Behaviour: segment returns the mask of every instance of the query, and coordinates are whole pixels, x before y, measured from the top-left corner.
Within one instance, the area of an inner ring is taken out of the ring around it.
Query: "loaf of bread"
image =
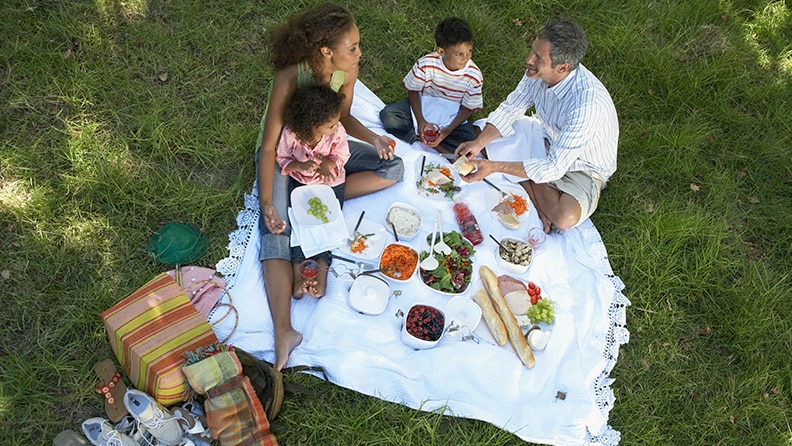
[[[535,362],[533,353],[524,336],[514,315],[509,308],[498,286],[498,278],[491,269],[486,266],[482,265],[479,270],[483,282],[491,299],[493,306],[503,322],[507,332],[509,341],[520,359],[526,367],[530,368],[534,366]]]
[[[498,345],[505,345],[508,340],[507,331],[500,317],[491,302],[486,292],[482,287],[473,296],[473,300],[482,310],[482,316],[489,329]]]

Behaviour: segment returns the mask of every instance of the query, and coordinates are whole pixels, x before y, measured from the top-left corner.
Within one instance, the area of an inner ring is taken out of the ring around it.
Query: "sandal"
[[[96,388],[97,393],[102,394],[105,398],[105,410],[110,421],[116,423],[129,413],[122,401],[126,391],[126,387],[115,367],[114,362],[110,359],[105,359],[95,365],[94,370],[99,379],[99,384]]]

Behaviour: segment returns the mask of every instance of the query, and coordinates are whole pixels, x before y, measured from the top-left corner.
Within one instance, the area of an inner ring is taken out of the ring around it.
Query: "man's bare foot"
[[[322,259],[316,260],[319,265],[319,272],[315,280],[305,280],[302,287],[304,293],[315,298],[320,298],[325,295],[327,275],[329,263]]]
[[[275,339],[275,348],[276,360],[275,365],[276,369],[280,371],[288,362],[289,356],[293,349],[301,343],[302,339],[302,334],[292,329],[288,332],[278,334]]]

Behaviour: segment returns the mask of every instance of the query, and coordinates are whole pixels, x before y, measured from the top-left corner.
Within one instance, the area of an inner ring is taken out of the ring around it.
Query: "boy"
[[[442,153],[453,153],[461,142],[473,140],[477,135],[472,124],[466,121],[472,112],[483,108],[482,88],[483,77],[479,68],[471,59],[473,34],[469,24],[460,18],[451,17],[442,21],[435,29],[436,51],[420,58],[402,81],[408,93],[408,98],[384,107],[380,114],[385,130],[408,143],[413,143],[420,137],[422,142]]]

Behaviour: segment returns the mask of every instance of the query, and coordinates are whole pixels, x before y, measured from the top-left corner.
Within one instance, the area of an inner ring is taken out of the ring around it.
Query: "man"
[[[486,126],[475,140],[460,144],[455,153],[469,158],[476,170],[463,178],[468,182],[478,181],[493,173],[499,172],[527,179],[520,182],[527,192],[548,234],[553,226],[561,230],[573,227],[585,221],[596,209],[601,190],[616,168],[618,136],[618,119],[611,97],[600,81],[580,63],[589,44],[584,32],[578,24],[563,19],[546,24],[533,42],[525,74],[515,90],[488,116]],[[516,158],[523,161],[494,161],[498,153],[487,153],[488,159],[474,159],[486,145],[500,137],[507,137],[516,133],[512,125],[519,119],[525,119],[525,111],[535,106],[535,118],[540,124],[545,146],[539,157],[530,159],[526,149]]]

